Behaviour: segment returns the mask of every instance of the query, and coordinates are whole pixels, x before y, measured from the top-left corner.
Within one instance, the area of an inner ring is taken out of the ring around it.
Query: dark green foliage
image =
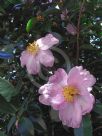
[[[83,119],[83,128],[79,131],[78,129],[74,131],[77,135],[82,132],[84,136],[100,136],[100,132],[102,134],[100,127],[102,126],[102,117],[99,116],[102,114],[102,0],[55,0],[51,3],[48,2],[48,0],[0,0],[0,51],[3,53],[9,53],[7,54],[0,54],[4,57],[0,57],[0,130],[0,136],[52,136],[52,135],[57,136],[73,136],[73,130],[70,128],[66,128],[62,126],[61,122],[57,119],[53,120],[51,116],[51,110],[48,106],[44,106],[39,103],[38,98],[38,86],[43,84],[47,82],[43,76],[47,77],[47,78],[52,74],[49,71],[53,73],[57,68],[62,67],[69,71],[70,68],[75,65],[83,65],[83,67],[87,69],[97,78],[97,82],[94,87],[92,92],[96,99],[96,104],[95,102],[94,108],[90,115],[85,116]],[[34,76],[28,75],[25,68],[21,68],[20,61],[20,57],[21,53],[26,47],[30,43],[39,38],[50,32],[51,33],[60,40],[60,44],[56,47],[59,49],[52,49],[52,51],[56,60],[54,66],[51,68],[46,69],[46,68],[42,66],[42,70],[39,76],[38,75]],[[70,32],[66,30],[67,24],[73,24],[76,29],[76,33],[75,35]],[[63,11],[67,11],[64,15],[64,19],[61,19],[61,15]],[[65,56],[61,54],[62,50],[67,57],[67,61]],[[44,19],[40,20],[36,17],[40,16]],[[13,57],[6,58],[8,54],[13,56]],[[78,45],[79,47],[79,54],[78,51]],[[79,31],[79,37],[77,36]],[[41,77],[41,73],[44,75]]]

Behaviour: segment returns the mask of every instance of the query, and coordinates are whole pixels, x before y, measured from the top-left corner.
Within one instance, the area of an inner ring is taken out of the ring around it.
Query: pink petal
[[[80,65],[79,67],[77,66],[73,68],[72,68],[68,75],[68,85],[71,85],[77,87],[81,94],[86,94],[88,90],[89,91],[90,91],[92,86],[95,84],[96,80],[93,75],[90,74],[89,71],[88,72],[85,68],[84,70]]]
[[[28,60],[30,55],[27,51],[23,51],[21,54],[20,61],[21,61],[21,65],[23,68],[26,64]]]
[[[50,94],[51,90],[53,85],[48,83],[44,85],[39,88],[39,93],[44,95],[45,94]]]
[[[40,64],[38,59],[36,59],[38,58],[33,55],[31,55],[30,54],[29,59],[26,63],[26,67],[29,74],[34,74],[34,75],[40,72]]]
[[[39,98],[40,103],[44,104],[45,105],[50,105],[50,100],[48,99],[50,99],[48,95],[40,95]]]
[[[80,96],[78,97],[77,101],[81,107],[82,113],[84,116],[86,113],[90,113],[91,109],[92,110],[94,102],[95,102],[94,96],[92,94],[88,93],[88,95]]]
[[[39,57],[40,63],[47,67],[52,67],[54,64],[54,57],[51,51],[49,50],[43,50],[39,52]]]
[[[44,86],[40,87],[39,91],[40,95],[41,93],[42,95],[41,94],[42,98],[40,98],[40,102],[44,104],[44,101],[46,103],[47,101],[49,105],[50,104],[53,108],[57,110],[58,108],[59,110],[60,105],[64,102],[64,98],[62,92],[63,91],[61,87],[56,85],[56,86],[53,84],[45,84]]]
[[[60,41],[51,34],[47,34],[46,36],[41,38],[37,40],[37,44],[38,44],[41,50],[46,50],[50,48],[56,44],[60,43],[58,42]]]
[[[63,105],[62,106],[62,107],[59,111],[59,117],[63,124],[63,125],[67,125],[69,127],[75,128],[79,128],[80,126],[80,125],[82,118],[81,108],[79,104],[75,102],[73,103],[66,103]]]
[[[52,83],[57,84],[63,86],[67,85],[67,81],[68,77],[67,74],[64,69],[60,68],[56,71],[55,71],[54,75],[53,75],[49,78],[49,82]]]
[[[51,101],[51,106],[54,108],[52,109],[59,110],[61,105],[63,104],[65,100],[62,94],[60,93],[56,95],[57,96],[52,97],[50,103]]]

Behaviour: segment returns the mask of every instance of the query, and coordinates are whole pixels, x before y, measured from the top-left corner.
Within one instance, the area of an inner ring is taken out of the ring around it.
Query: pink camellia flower
[[[41,67],[41,63],[42,64],[47,67],[52,67],[54,63],[54,57],[52,53],[49,49],[50,48],[56,44],[60,43],[59,42],[59,40],[55,38],[52,34],[47,34],[46,36],[41,38],[34,42],[28,45],[26,50],[22,52],[20,59],[22,68],[23,67],[26,66],[27,70],[29,74],[34,74],[34,75],[38,73],[39,73]]]
[[[82,115],[84,115],[92,110],[94,102],[94,96],[89,92],[92,90],[92,86],[95,84],[96,80],[87,70],[82,68],[82,66],[75,66],[77,67],[73,67],[70,71],[69,74],[66,73],[64,69],[60,68],[55,72],[55,74],[50,77],[48,83],[40,87],[39,92],[41,94],[39,97],[39,101],[43,104],[47,105],[51,105],[53,108],[54,109],[59,111],[59,117],[63,124],[73,128],[77,128],[81,126],[80,125],[82,119]]]

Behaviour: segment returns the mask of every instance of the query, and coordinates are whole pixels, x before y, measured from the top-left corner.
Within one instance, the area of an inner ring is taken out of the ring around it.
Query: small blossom
[[[77,34],[77,29],[74,25],[69,23],[66,28],[66,29],[70,34],[75,35]]]
[[[40,72],[41,64],[42,64],[47,67],[52,67],[54,63],[54,57],[52,53],[49,49],[50,48],[56,44],[60,43],[59,42],[59,40],[55,38],[52,34],[47,34],[46,36],[41,38],[34,42],[29,44],[27,47],[27,49],[21,53],[20,62],[21,60],[21,66],[24,67],[25,65],[29,74],[34,74],[34,75]]]
[[[93,75],[90,74],[87,70],[82,68],[82,66],[78,66],[74,67],[70,70],[69,74],[66,73],[64,69],[60,68],[55,72],[55,74],[50,77],[48,83],[40,87],[39,92],[41,94],[39,97],[39,101],[43,104],[47,105],[51,105],[53,109],[58,110],[59,112],[59,117],[63,124],[63,125],[67,125],[69,127],[76,128],[80,127],[80,124],[82,119],[82,115],[84,115],[92,110],[94,102],[94,96],[89,92],[92,90],[92,86],[95,84],[96,80]]]
[[[66,8],[64,11],[63,9],[61,16],[61,20],[65,20],[69,18],[68,15],[68,10]]]

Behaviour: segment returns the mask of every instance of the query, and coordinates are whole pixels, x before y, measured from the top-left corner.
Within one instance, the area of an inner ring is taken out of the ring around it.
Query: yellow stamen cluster
[[[78,93],[78,91],[75,87],[71,86],[65,86],[63,89],[63,95],[66,101],[69,102],[73,102],[75,95],[79,94]]]
[[[37,21],[44,21],[44,17],[40,15],[37,16]]]
[[[30,42],[28,46],[27,47],[27,51],[31,54],[36,54],[39,50],[38,44],[35,42],[31,43]]]

